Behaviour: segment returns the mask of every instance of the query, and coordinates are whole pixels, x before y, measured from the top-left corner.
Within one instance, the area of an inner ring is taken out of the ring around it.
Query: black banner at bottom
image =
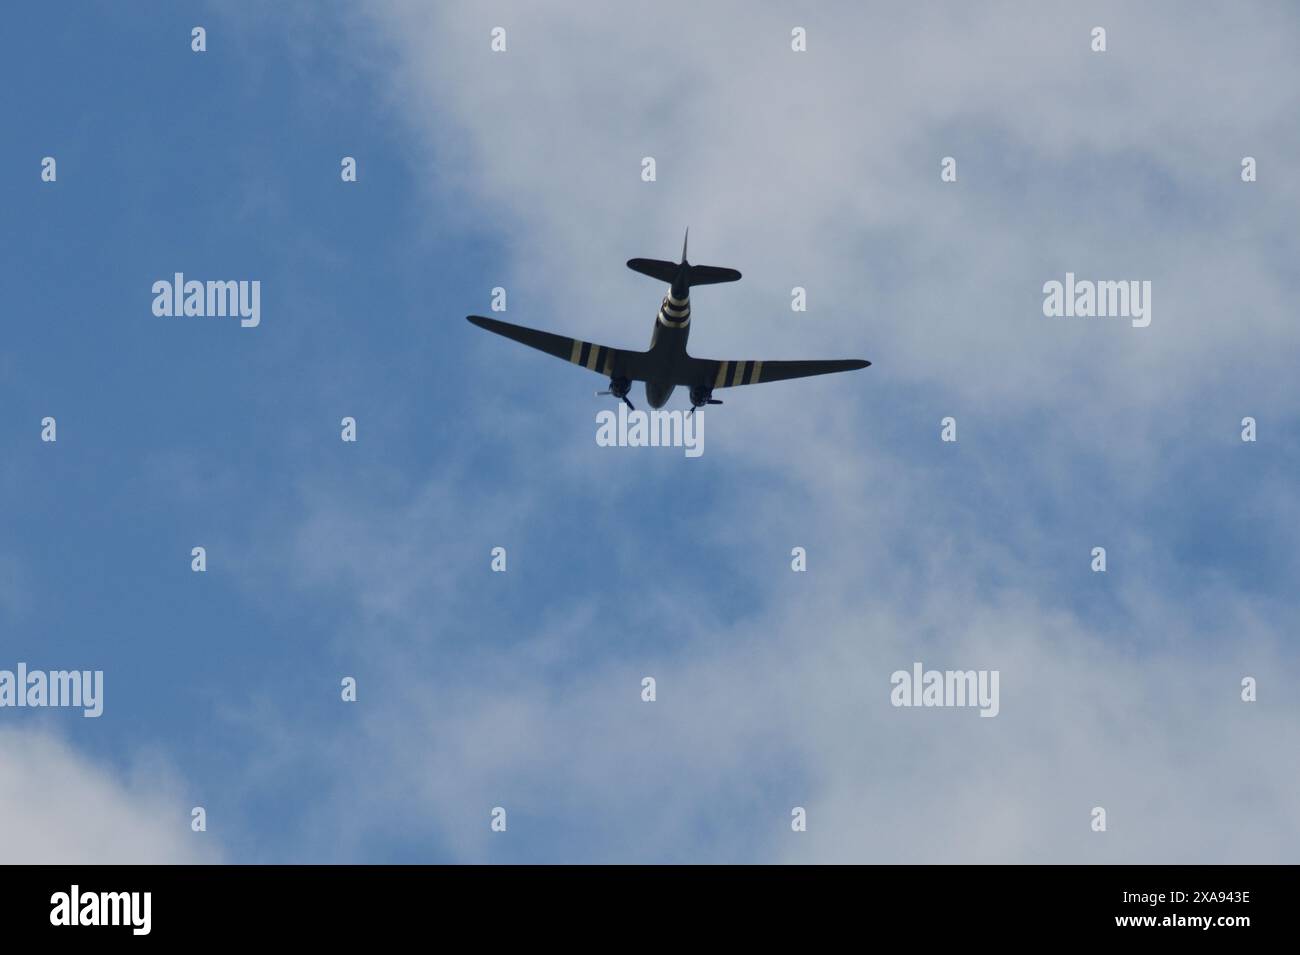
[[[0,909],[7,939],[66,936],[79,944],[154,939],[171,942],[285,938],[331,942],[401,940],[422,929],[471,929],[494,939],[520,937],[534,942],[550,938],[616,940],[726,937],[731,942],[788,933],[809,939],[901,930],[936,940],[1103,935],[1184,941],[1197,936],[1221,942],[1285,932],[1295,871],[1288,867],[1165,866],[1161,867],[678,867],[276,866],[99,867],[51,866],[2,869],[5,884]]]

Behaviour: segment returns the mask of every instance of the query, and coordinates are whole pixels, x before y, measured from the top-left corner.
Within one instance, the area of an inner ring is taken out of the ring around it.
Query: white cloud
[[[573,578],[559,618],[522,608],[507,634],[481,620],[506,583],[473,558],[482,513],[475,498],[430,492],[368,508],[343,530],[309,518],[294,546],[302,587],[328,586],[354,595],[354,615],[339,627],[370,665],[355,732],[327,741],[305,726],[288,750],[322,749],[342,771],[322,799],[329,830],[363,859],[368,836],[427,830],[428,857],[479,861],[503,858],[628,861],[1283,861],[1300,846],[1300,818],[1289,795],[1300,781],[1285,753],[1300,710],[1286,690],[1300,674],[1285,628],[1294,613],[1216,585],[1174,596],[1146,587],[1141,573],[1115,572],[1097,591],[1118,590],[1119,617],[1067,609],[1034,561],[1043,544],[1020,554],[1021,531],[1000,540],[978,524],[949,525],[936,480],[887,459],[849,464],[862,487],[892,488],[888,494],[852,496],[833,479],[813,485],[812,504],[784,508],[753,487],[736,488],[696,532],[732,554],[696,581],[687,551],[659,574]],[[1001,671],[1001,714],[990,721],[970,711],[898,710],[888,705],[889,673],[918,660],[928,667]],[[615,567],[646,542],[604,521],[588,526]],[[544,495],[523,504],[511,539],[531,544],[549,532]],[[496,839],[487,829],[487,811],[507,806],[518,843]],[[731,618],[716,590],[723,583],[755,598]],[[353,506],[343,494],[308,496],[323,515],[343,513]],[[809,546],[810,572],[790,573],[787,541]],[[797,838],[787,828],[792,805],[809,808],[811,829]],[[1103,837],[1087,828],[1093,805],[1106,807],[1111,829]],[[649,674],[659,681],[657,703],[640,702],[640,679]],[[1259,702],[1239,700],[1244,675],[1260,680]],[[516,564],[510,584],[540,571]]]
[[[1231,381],[1250,399],[1273,406],[1296,392],[1288,370],[1300,355],[1300,332],[1290,318],[1300,192],[1281,169],[1250,187],[1238,181],[1241,155],[1266,155],[1271,165],[1300,150],[1289,98],[1300,70],[1274,21],[1290,15],[1269,5],[1172,17],[1173,7],[1114,5],[1081,13],[1051,4],[877,10],[852,3],[796,13],[773,7],[659,4],[641,9],[527,4],[452,8],[394,1],[383,18],[410,124],[427,142],[436,173],[462,158],[472,170],[456,182],[507,214],[515,281],[553,300],[513,299],[520,314],[562,316],[564,329],[618,344],[636,344],[647,331],[657,289],[621,268],[628,255],[672,255],[684,224],[694,225],[696,259],[743,268],[744,282],[698,294],[692,351],[709,356],[863,354],[878,365],[853,383],[784,386],[786,396],[843,389],[864,401],[885,380],[951,395],[981,412],[1011,414],[1041,406],[1083,419],[1166,414],[1212,383]],[[1151,279],[1155,285],[1153,326],[1043,318],[1041,285],[1069,270],[1098,277]],[[810,28],[809,53],[789,52],[789,28],[796,21]],[[1087,50],[1094,19],[1110,29],[1110,53]],[[939,158],[958,156],[959,184],[939,183]],[[809,288],[811,312],[790,314],[789,288]],[[753,401],[767,419],[780,413],[778,392],[768,389]],[[488,28],[509,29],[509,53],[488,52]],[[659,181],[639,181],[641,156],[657,157]]]
[[[1296,275],[1277,250],[1293,250],[1297,189],[1280,179],[1246,188],[1236,179],[1239,155],[1300,152],[1286,108],[1300,68],[1268,21],[1280,13],[1165,16],[1158,9],[1034,7],[892,9],[889,21],[856,4],[805,14],[813,53],[788,53],[791,14],[765,7],[726,8],[452,7],[392,2],[377,19],[410,125],[426,140],[431,169],[498,216],[511,249],[511,319],[622,346],[647,333],[659,289],[620,267],[628,255],[668,256],[689,221],[697,260],[746,270],[741,285],[698,294],[692,351],[714,357],[868,356],[877,366],[860,375],[730,393],[709,424],[708,472],[649,467],[636,484],[616,475],[641,463],[546,438],[591,415],[563,411],[587,389],[542,390],[530,411],[487,393],[471,409],[491,438],[528,449],[490,477],[527,492],[505,500],[467,492],[473,482],[367,480],[385,499],[359,503],[344,488],[313,488],[286,553],[300,585],[351,594],[356,618],[341,625],[377,668],[355,734],[335,742],[344,772],[325,798],[348,847],[378,829],[436,828],[429,844],[459,859],[495,859],[520,844],[535,858],[635,860],[1076,861],[1282,861],[1300,849],[1290,745],[1296,658],[1286,641],[1294,600],[1244,593],[1210,573],[1194,575],[1144,519],[1182,479],[1174,449],[1243,403],[1292,416],[1297,331],[1285,317]],[[608,575],[570,580],[565,618],[519,619],[517,632],[451,648],[447,621],[464,630],[492,597],[485,547],[501,536],[544,553],[554,501],[583,501],[582,522],[560,527],[608,555]],[[1152,328],[1053,323],[1041,315],[1041,283],[1066,271],[1155,281]],[[911,664],[1002,671],[1001,716],[889,707],[888,673]],[[504,380],[550,360],[485,337],[468,357]],[[1113,573],[1094,579],[1061,528],[1111,528]],[[673,515],[675,489],[726,482],[711,511],[691,523]],[[664,508],[661,541],[622,533],[626,508]],[[947,459],[936,459],[938,417],[958,413],[966,437]],[[629,575],[637,553],[676,543],[676,563]],[[487,832],[488,808],[509,807],[517,845]],[[1095,60],[1086,48],[1093,17],[1109,26],[1111,52]],[[1268,486],[1266,512],[1296,513],[1295,488]],[[961,186],[938,183],[938,158],[959,156]],[[788,289],[807,285],[814,311],[791,315]],[[787,570],[792,543],[810,547],[809,574]],[[508,26],[510,53],[488,53],[488,29]],[[790,806],[810,808],[809,833],[789,833]],[[642,154],[659,158],[659,183],[636,178]],[[1242,675],[1260,679],[1259,703],[1237,699]],[[639,679],[658,676],[660,702],[640,703]],[[1111,832],[1088,830],[1092,806],[1107,807]]]
[[[152,759],[143,760],[128,777],[77,752],[68,742],[43,728],[0,728],[0,861],[11,864],[171,864],[221,861],[210,833],[190,832],[190,809],[171,770]]]

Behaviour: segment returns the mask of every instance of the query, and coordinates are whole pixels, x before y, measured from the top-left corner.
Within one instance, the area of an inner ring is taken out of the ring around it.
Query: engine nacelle
[[[629,379],[623,378],[614,378],[610,380],[609,391],[611,395],[619,399],[623,399],[629,394],[631,387],[631,383]]]
[[[693,386],[690,390],[690,400],[693,407],[701,407],[711,402],[712,389],[704,386]]]

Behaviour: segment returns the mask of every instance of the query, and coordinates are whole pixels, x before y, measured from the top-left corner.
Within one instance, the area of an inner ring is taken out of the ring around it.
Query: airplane
[[[689,388],[692,416],[697,408],[724,403],[712,397],[715,389],[785,380],[867,368],[871,362],[859,359],[819,360],[715,360],[692,357],[686,351],[691,315],[689,291],[694,286],[733,282],[742,277],[735,269],[690,264],[687,259],[688,228],[679,263],[636,257],[626,263],[631,270],[671,284],[657,314],[648,351],[617,349],[476,315],[466,316],[476,326],[610,377],[608,390],[595,393],[620,399],[635,410],[628,396],[633,382],[644,382],[647,401],[652,408],[661,408],[678,385]]]

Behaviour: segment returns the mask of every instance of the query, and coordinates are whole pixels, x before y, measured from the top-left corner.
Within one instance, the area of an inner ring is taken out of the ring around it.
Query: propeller
[[[708,398],[703,404],[716,405],[723,405],[723,400]],[[699,405],[693,405],[688,413],[687,417],[692,417]]]
[[[613,396],[622,400],[629,408],[631,410],[636,411],[635,407],[630,400],[625,394],[621,396],[615,394],[613,391],[607,390],[595,392],[595,396]]]

